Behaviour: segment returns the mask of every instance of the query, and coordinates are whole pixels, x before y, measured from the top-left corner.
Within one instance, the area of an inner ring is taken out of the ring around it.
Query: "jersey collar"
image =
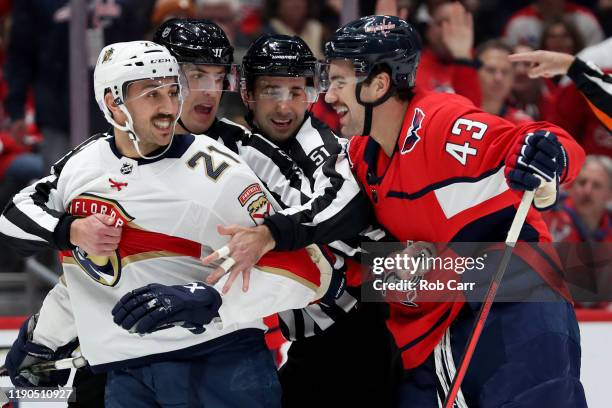
[[[172,144],[163,155],[152,159],[136,158],[129,158],[138,162],[138,165],[144,165],[157,162],[165,158],[180,158],[191,145],[195,139],[195,136],[191,134],[175,134],[172,141]],[[106,139],[109,144],[111,150],[115,156],[119,159],[124,157],[119,151],[117,147],[115,138],[114,136]],[[160,153],[167,147],[163,146],[150,153],[152,156]]]

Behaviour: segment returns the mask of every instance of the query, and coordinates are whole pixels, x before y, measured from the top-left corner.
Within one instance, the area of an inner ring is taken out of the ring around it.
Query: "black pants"
[[[364,303],[357,309],[330,327],[320,335],[293,342],[288,352],[288,361],[280,368],[279,375],[283,393],[283,408],[306,407],[316,407],[320,408],[344,406],[373,407],[380,408],[396,406],[398,386],[402,370],[398,351],[394,341],[385,324],[386,313],[386,304]]]
[[[76,371],[72,386],[75,388],[75,401],[68,404],[69,408],[104,408],[106,378],[106,374],[94,374],[87,368],[81,368]]]

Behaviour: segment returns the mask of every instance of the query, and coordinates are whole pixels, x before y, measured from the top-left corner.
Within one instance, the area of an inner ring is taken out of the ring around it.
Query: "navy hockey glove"
[[[175,326],[181,326],[196,334],[204,333],[204,326],[210,323],[214,317],[218,317],[218,311],[222,303],[221,297],[217,290],[202,282],[193,282],[188,284],[169,286],[154,283],[134,290],[128,293],[121,298],[112,310],[113,319],[116,324],[127,330],[141,334],[149,333]]]
[[[335,304],[335,302],[344,292],[346,288],[346,268],[344,267],[341,269],[332,268],[332,275],[329,286],[326,292],[323,296],[318,302],[324,306],[330,307]]]
[[[5,366],[14,385],[18,387],[55,387],[59,385],[64,386],[68,380],[70,369],[43,372],[36,372],[32,367],[37,364],[54,361],[69,357],[78,345],[78,341],[72,342],[65,346],[61,347],[56,351],[32,341],[32,334],[37,322],[37,315],[34,315],[25,321],[21,327],[17,338],[13,344],[6,357]]]
[[[554,206],[558,199],[559,191],[559,180],[567,165],[567,159],[565,151],[554,133],[544,130],[539,130],[532,133],[527,134],[524,139],[515,145],[505,163],[505,173],[508,184],[513,190],[536,190],[534,205],[538,210],[544,210]]]

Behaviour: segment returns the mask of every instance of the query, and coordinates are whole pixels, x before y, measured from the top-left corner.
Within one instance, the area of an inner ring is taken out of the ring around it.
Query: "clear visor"
[[[238,91],[238,81],[239,75],[237,65],[233,64],[225,65],[201,64],[184,63],[180,64],[185,83],[190,92],[198,91],[215,92],[221,92],[225,91],[234,92]]]
[[[319,64],[319,74],[318,72],[320,91],[325,92],[342,90],[344,87],[358,84],[366,80],[368,76],[366,73],[353,69],[351,60],[345,60],[347,63],[333,64],[327,62]]]
[[[183,99],[181,91],[182,86],[177,77],[170,78],[150,79],[133,81],[128,84],[125,91],[125,102],[128,103],[137,101],[140,103],[145,103],[153,105],[165,102],[180,105]]]
[[[243,98],[248,102],[266,101],[277,102],[289,102],[312,103],[316,102],[318,95],[318,89],[314,86],[286,86],[271,82],[263,81],[259,81],[254,92],[243,92]]]

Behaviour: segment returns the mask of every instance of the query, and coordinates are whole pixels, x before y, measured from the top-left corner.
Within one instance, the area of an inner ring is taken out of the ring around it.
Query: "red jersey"
[[[365,136],[354,136],[349,143],[349,155],[357,177],[371,201],[378,222],[400,241],[411,240],[439,243],[455,241],[478,242],[503,242],[521,197],[519,193],[510,190],[504,177],[504,162],[514,143],[528,133],[540,129],[548,129],[556,134],[566,150],[568,157],[568,168],[561,181],[569,181],[576,176],[584,159],[584,151],[563,129],[545,122],[534,122],[517,126],[499,117],[479,110],[466,98],[456,95],[417,92],[408,107],[394,154],[388,158],[374,140]],[[422,363],[431,352],[462,307],[462,302],[430,303],[424,302],[416,308],[409,308],[399,303],[390,303],[391,313],[388,325],[402,353],[404,368],[412,368]],[[539,213],[531,208],[520,240],[550,242],[550,236]],[[555,288],[550,276],[542,277]]]
[[[552,81],[548,79],[542,79],[539,84],[540,90],[538,98],[535,103],[524,103],[511,96],[510,101],[511,106],[524,112],[535,120],[540,120],[551,121],[554,116],[555,109],[557,85]]]
[[[570,197],[566,197],[556,208],[546,212],[543,215],[548,226],[554,242],[565,242],[570,243],[589,242],[612,242],[612,217],[606,212],[601,219],[598,228],[591,232],[582,221],[576,212],[573,201]]]
[[[514,108],[506,104],[502,109],[498,116],[503,118],[516,125],[533,122],[534,120],[533,118],[523,111],[519,109]]]
[[[430,49],[427,48],[422,51],[416,78],[417,88],[427,91],[454,93],[464,96],[469,99],[477,106],[481,106],[481,92],[480,83],[476,67],[457,63],[446,63],[440,60]]]
[[[520,44],[527,44],[536,49],[540,48],[541,35],[545,24],[544,18],[539,14],[536,4],[532,4],[519,10],[510,17],[504,30],[504,37],[509,41],[511,45]],[[603,30],[593,12],[587,8],[568,1],[564,7],[563,16],[575,25],[587,46],[598,44],[605,38]]]

